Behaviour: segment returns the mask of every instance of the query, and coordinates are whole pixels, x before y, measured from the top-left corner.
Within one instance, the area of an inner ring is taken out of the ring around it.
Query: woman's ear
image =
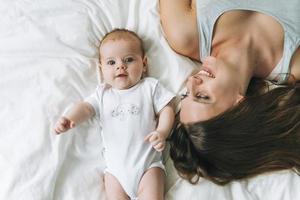
[[[245,96],[240,94],[239,95],[238,93],[237,98],[234,104],[235,105],[236,105],[242,102],[245,98]]]

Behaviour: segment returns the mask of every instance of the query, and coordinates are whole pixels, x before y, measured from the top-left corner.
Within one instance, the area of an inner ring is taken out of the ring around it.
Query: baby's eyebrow
[[[137,54],[131,54],[133,53],[129,54],[128,54],[125,56],[123,57],[133,57]]]
[[[107,57],[109,58],[105,58],[105,60],[113,60],[115,58],[111,57]]]

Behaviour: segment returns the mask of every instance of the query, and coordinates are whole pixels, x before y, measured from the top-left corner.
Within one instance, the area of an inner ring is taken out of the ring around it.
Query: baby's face
[[[130,88],[139,82],[143,74],[146,70],[146,59],[143,55],[141,51],[139,43],[137,40],[129,39],[119,39],[117,40],[109,40],[103,43],[100,48],[101,61],[101,68],[103,76],[105,82],[110,85],[114,88],[122,90]]]

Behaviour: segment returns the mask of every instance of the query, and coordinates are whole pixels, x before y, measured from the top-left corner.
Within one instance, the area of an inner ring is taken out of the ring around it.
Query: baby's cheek
[[[143,73],[143,68],[142,67],[140,68],[136,68],[132,70],[132,74],[134,74],[136,78],[137,77],[141,77]]]

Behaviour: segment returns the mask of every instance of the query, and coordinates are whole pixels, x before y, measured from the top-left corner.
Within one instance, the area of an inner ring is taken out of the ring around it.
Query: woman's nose
[[[189,78],[191,82],[191,84],[197,86],[195,85],[199,85],[203,83],[203,81],[202,77],[196,74],[197,75],[194,75]]]
[[[199,88],[199,87],[203,82],[202,78],[200,77],[195,78],[194,76],[193,76],[189,78],[187,82],[186,86],[190,94],[193,96],[194,93],[197,93],[197,91]]]

